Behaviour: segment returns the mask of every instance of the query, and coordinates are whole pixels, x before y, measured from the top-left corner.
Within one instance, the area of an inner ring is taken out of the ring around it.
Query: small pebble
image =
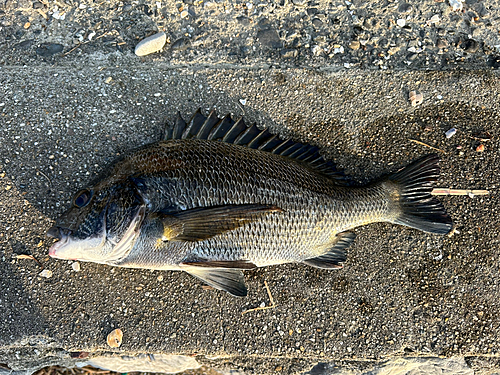
[[[41,277],[50,278],[53,276],[53,272],[50,270],[49,270],[46,269],[39,273],[40,278]]]
[[[397,21],[397,25],[401,27],[404,27],[406,24],[406,20],[404,19],[398,19]]]
[[[437,99],[440,100],[444,99],[443,98],[443,96],[441,95],[437,95]]]
[[[138,43],[135,49],[135,54],[138,56],[143,56],[160,51],[164,46],[166,42],[166,35],[164,32],[160,32],[149,37],[145,39]]]
[[[188,17],[188,12],[187,10],[183,10],[180,14],[181,18],[185,18],[184,19]]]
[[[479,49],[479,45],[476,41],[472,39],[467,39],[462,45],[464,52],[469,53],[475,53]]]
[[[413,9],[412,5],[408,3],[401,3],[399,6],[398,11],[402,13],[408,13],[412,11]]]
[[[6,191],[7,189],[7,191],[11,189],[13,187],[9,185],[8,184],[5,188]]]
[[[453,10],[454,11],[462,11],[463,7],[463,0],[449,0],[449,3]]]
[[[26,22],[24,25],[24,28],[27,29],[31,26],[30,22]]]
[[[409,95],[409,99],[411,103],[412,106],[414,107],[421,104],[423,101],[423,96],[420,92],[416,91],[411,91]]]
[[[246,99],[239,99],[239,101],[242,105],[246,105]]]
[[[112,81],[112,77],[108,77],[105,81],[106,84],[108,84]]]
[[[448,130],[445,134],[446,138],[451,138],[454,134],[455,136],[456,130],[457,132],[456,128],[452,128]]]
[[[317,45],[315,45],[311,47],[311,51],[313,55],[317,56],[321,55],[323,51],[321,47]]]
[[[72,264],[72,268],[75,272],[79,272],[81,269],[80,263],[78,262],[73,262]]]
[[[436,43],[436,46],[441,49],[447,48],[448,46],[448,42],[446,40],[442,39],[438,39]]]
[[[116,329],[107,335],[107,343],[110,347],[115,348],[120,347],[122,343],[123,334],[121,330],[122,329]]]
[[[283,49],[285,50],[281,50],[280,53],[284,58],[290,58],[295,57],[298,55],[298,51],[295,49]]]
[[[436,14],[432,16],[428,22],[428,24],[435,24],[440,22],[440,18],[439,15]]]
[[[161,282],[164,280],[164,279],[163,275],[159,275],[157,278],[158,281]]]
[[[49,57],[55,54],[62,52],[64,48],[64,46],[60,44],[54,43],[55,44],[49,43],[43,43],[36,49],[36,53],[39,55],[43,57]]]
[[[344,47],[340,45],[334,45],[333,53],[336,54],[340,53],[344,53]]]
[[[190,44],[190,41],[186,38],[180,38],[173,43],[171,47],[172,50],[181,51],[183,51],[189,48]]]
[[[483,144],[479,144],[476,149],[476,152],[484,152],[485,148]]]
[[[349,49],[350,48],[354,50],[358,50],[360,47],[360,42],[358,41],[351,41],[349,45]]]

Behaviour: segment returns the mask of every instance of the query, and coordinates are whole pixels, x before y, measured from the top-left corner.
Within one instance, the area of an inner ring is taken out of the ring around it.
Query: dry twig
[[[52,184],[50,178],[45,174],[41,171],[37,169],[37,173],[38,172],[47,179],[49,183],[49,187],[52,187]]]
[[[417,144],[422,145],[443,153],[446,154],[446,152],[440,149],[429,145],[420,141],[412,139],[410,139],[408,140]]]
[[[271,292],[267,283],[267,281],[264,281],[265,286],[270,300],[271,304],[270,306],[265,306],[261,307],[261,306],[247,310],[242,312],[242,316],[243,315],[249,312],[254,311],[269,309],[271,309],[276,307],[276,305],[272,296]]]
[[[43,265],[33,256],[31,255],[21,254],[16,256],[17,259],[30,259],[36,261],[43,269]]]

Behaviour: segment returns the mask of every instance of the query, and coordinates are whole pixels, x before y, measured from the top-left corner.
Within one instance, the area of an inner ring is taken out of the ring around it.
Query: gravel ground
[[[443,69],[491,67],[497,68],[500,64],[499,1],[459,0],[392,1],[388,0],[362,1],[299,0],[221,1],[186,0],[182,2],[141,1],[1,0],[0,5],[0,64],[22,64],[44,60],[51,61],[62,56],[71,61],[78,60],[92,52],[107,54],[131,52],[139,40],[161,30],[167,33],[168,43],[159,58],[172,64],[240,64],[252,67],[267,65],[314,68],[326,68],[357,67],[365,69]],[[453,2],[462,5],[453,7]]]
[[[500,312],[499,297],[499,139],[500,83],[497,71],[498,3],[466,0],[461,11],[453,11],[449,2],[296,2],[254,3],[200,2],[169,4],[158,2],[58,2],[4,1],[0,3],[0,127],[4,138],[0,150],[0,365],[19,371],[55,364],[72,365],[82,356],[154,353],[189,355],[206,365],[222,369],[239,369],[245,373],[332,374],[341,368],[356,372],[399,357],[458,357],[478,373],[498,372]],[[166,121],[172,123],[178,110],[186,118],[199,108],[244,117],[294,140],[315,144],[358,182],[365,182],[405,165],[418,156],[437,151],[442,157],[441,187],[490,190],[489,197],[442,197],[458,229],[452,237],[439,237],[384,223],[359,228],[344,269],[333,273],[299,265],[285,265],[245,272],[250,296],[239,300],[222,292],[202,289],[201,283],[184,273],[122,269],[87,263],[75,264],[48,258],[46,231],[69,203],[71,196],[120,153],[160,138]],[[136,42],[162,29],[170,40],[162,52],[142,58],[132,55]],[[106,335],[115,328],[122,328],[125,338],[119,350],[106,347]],[[270,303],[264,282],[268,284],[276,304],[275,308],[241,314],[246,310]],[[423,93],[424,103],[413,108],[407,98],[413,89]],[[457,128],[455,136],[446,139],[446,130]],[[43,270],[53,272],[50,278],[39,276]]]

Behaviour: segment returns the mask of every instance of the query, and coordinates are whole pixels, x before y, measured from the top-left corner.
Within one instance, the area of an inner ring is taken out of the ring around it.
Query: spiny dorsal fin
[[[199,108],[187,123],[184,121],[179,113],[173,128],[167,125],[165,132],[165,140],[174,139],[196,139],[217,140],[267,152],[292,158],[309,164],[312,168],[321,173],[335,179],[338,184],[348,184],[342,171],[337,170],[332,162],[326,161],[321,156],[317,147],[292,141],[288,139],[282,140],[279,136],[272,133],[267,129],[261,130],[255,125],[248,127],[242,117],[235,121],[228,114],[222,118],[218,117],[215,111],[211,111],[207,118],[202,114]]]

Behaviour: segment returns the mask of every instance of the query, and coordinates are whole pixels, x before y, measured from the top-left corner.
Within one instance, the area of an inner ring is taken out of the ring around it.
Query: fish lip
[[[57,255],[57,250],[66,245],[69,241],[70,236],[71,232],[69,229],[56,226],[52,226],[47,232],[47,236],[52,237],[58,239],[49,249],[49,256],[53,258],[59,258]]]
[[[64,236],[59,240],[52,245],[49,249],[49,256],[53,258],[59,258],[57,255],[57,253],[58,249],[59,249],[67,244],[69,240],[69,236],[67,235],[65,236]]]

